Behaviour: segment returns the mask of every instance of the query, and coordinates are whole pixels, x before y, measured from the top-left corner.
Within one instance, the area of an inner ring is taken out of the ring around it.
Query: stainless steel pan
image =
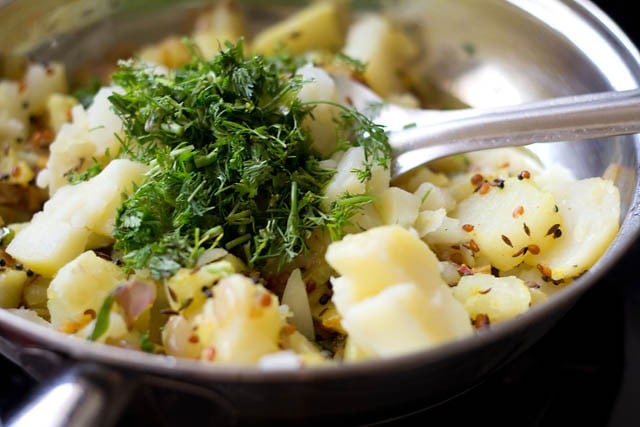
[[[176,402],[184,408],[186,418],[221,425],[248,424],[268,421],[294,424],[327,422],[361,423],[434,405],[468,389],[536,342],[576,303],[584,292],[597,283],[638,238],[640,221],[639,163],[640,139],[634,135],[586,142],[549,144],[533,148],[544,162],[558,161],[573,169],[581,177],[600,175],[612,162],[621,166],[617,181],[622,197],[621,231],[608,251],[591,270],[544,304],[534,307],[521,317],[464,340],[405,357],[334,367],[266,371],[251,367],[209,367],[193,362],[99,345],[54,332],[0,310],[0,351],[43,383],[43,393],[11,422],[32,422],[36,425],[109,425],[116,419],[120,405],[143,394],[152,394],[156,402]],[[415,22],[426,45],[423,70],[440,87],[471,106],[504,105],[556,96],[640,87],[640,56],[630,41],[614,23],[589,1],[555,0],[416,0],[410,8],[394,3],[394,10]],[[0,1],[0,52],[30,52],[36,60],[60,59],[74,69],[81,64],[103,60],[108,47],[124,43],[141,44],[157,36],[182,29],[201,3],[182,1],[50,1]],[[281,15],[295,2],[272,2],[268,5],[257,1],[245,3],[256,27]]]

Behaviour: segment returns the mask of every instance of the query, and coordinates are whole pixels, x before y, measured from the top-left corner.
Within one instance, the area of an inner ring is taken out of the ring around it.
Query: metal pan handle
[[[93,426],[108,427],[115,423],[129,398],[135,383],[129,378],[125,378],[125,373],[93,364],[79,364],[62,373],[56,380],[49,382],[41,389],[37,391],[33,399],[7,421],[6,427],[80,427]]]

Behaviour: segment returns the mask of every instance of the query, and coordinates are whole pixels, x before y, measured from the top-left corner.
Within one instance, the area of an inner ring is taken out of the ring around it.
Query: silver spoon
[[[430,161],[450,155],[493,148],[525,145],[538,142],[576,141],[636,133],[640,133],[640,90],[614,91],[556,98],[510,106],[483,109],[475,108],[456,110],[423,110],[406,108],[386,103],[377,95],[362,84],[341,76],[334,76],[337,91],[346,103],[351,105],[388,129],[392,151],[391,178],[396,178]]]

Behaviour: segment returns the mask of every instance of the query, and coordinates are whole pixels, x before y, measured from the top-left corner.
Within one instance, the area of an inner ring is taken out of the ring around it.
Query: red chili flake
[[[460,274],[464,276],[471,275],[475,274],[474,273],[472,269],[466,265],[464,264],[462,264],[458,267],[457,272]]]
[[[199,342],[199,339],[198,335],[194,334],[191,334],[188,339],[189,342],[195,344]]]
[[[484,295],[489,293],[492,289],[493,288],[489,288],[479,291],[480,294]]]
[[[473,326],[477,329],[480,329],[489,327],[491,322],[489,316],[486,314],[482,314],[482,313],[476,315],[472,322]]]
[[[19,82],[19,86],[18,89],[19,93],[24,93],[26,91],[27,87],[27,86],[26,82],[22,80],[22,81]]]
[[[202,358],[209,361],[213,361],[215,359],[216,355],[216,351],[215,347],[206,347],[202,352]]]
[[[316,283],[312,281],[305,283],[305,287],[307,294],[309,294],[313,292],[316,288]]]
[[[486,182],[483,182],[478,188],[477,190],[479,194],[483,195],[488,193],[490,189],[490,185]]]
[[[532,244],[527,246],[528,251],[534,255],[536,255],[540,253],[540,247],[534,244]]]
[[[11,168],[10,175],[13,177],[17,177],[19,176],[21,172],[21,168],[17,165],[16,165]]]
[[[527,236],[530,236],[530,230],[527,224],[525,223],[523,223],[523,227],[524,231]]]
[[[271,304],[272,298],[270,294],[265,292],[260,296],[260,300],[259,301],[261,306],[263,307],[267,307]]]
[[[467,232],[470,232],[474,230],[474,226],[471,224],[463,224],[462,227],[463,230]]]
[[[531,177],[530,172],[526,170],[522,170],[518,175],[517,177],[519,180],[528,179]]]
[[[518,205],[512,212],[512,217],[515,218],[516,218],[524,214],[524,208],[522,205]]]
[[[286,335],[288,336],[293,334],[296,330],[296,326],[288,323],[282,327],[282,332]]]
[[[536,268],[537,268],[539,272],[544,276],[542,277],[551,278],[552,274],[551,269],[547,266],[541,264],[537,264]]]
[[[501,237],[504,243],[513,248],[513,245],[510,239],[505,235],[501,235]]]
[[[468,242],[469,248],[472,252],[479,252],[480,249],[477,243],[472,239]]]
[[[549,229],[546,234],[546,236],[551,235],[552,235],[560,228],[560,224],[553,224]]]
[[[476,174],[471,177],[470,182],[475,186],[476,186],[482,183],[484,179],[482,175],[480,174]]]
[[[510,162],[508,161],[506,161],[497,167],[502,168],[508,168],[510,166]]]

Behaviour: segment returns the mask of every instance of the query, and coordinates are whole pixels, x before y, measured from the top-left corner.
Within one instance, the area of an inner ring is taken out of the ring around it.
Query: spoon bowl
[[[447,156],[480,150],[504,147],[520,146],[540,142],[576,141],[640,133],[640,90],[610,91],[555,98],[509,106],[486,108],[471,108],[456,110],[427,110],[406,108],[386,103],[366,86],[342,76],[334,76],[335,86],[345,102],[367,115],[371,120],[387,129],[392,152],[391,177],[394,179],[428,162]]]

